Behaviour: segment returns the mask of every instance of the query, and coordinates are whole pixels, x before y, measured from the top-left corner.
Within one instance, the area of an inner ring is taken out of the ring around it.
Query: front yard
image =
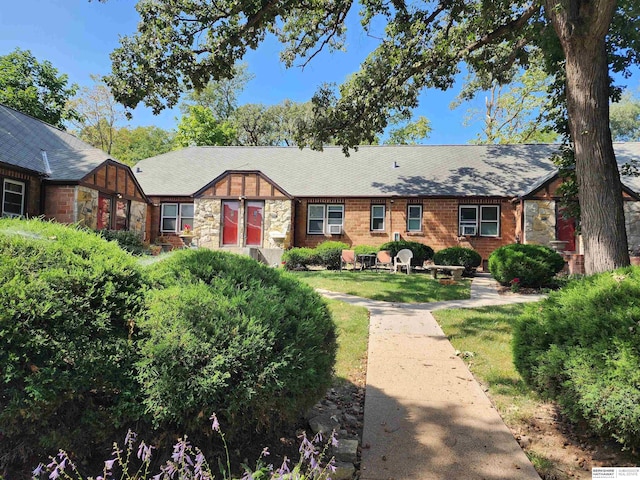
[[[454,284],[444,285],[423,273],[401,274],[403,273],[393,274],[383,271],[379,272],[365,271],[346,271],[317,270],[313,271],[290,272],[297,278],[315,288],[348,294],[380,301],[410,303],[422,303],[466,299],[470,298],[470,279],[464,279]]]

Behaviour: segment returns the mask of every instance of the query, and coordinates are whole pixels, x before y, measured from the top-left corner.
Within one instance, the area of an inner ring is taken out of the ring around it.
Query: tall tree
[[[365,29],[373,29],[381,20],[387,23],[382,40],[356,73],[338,89],[323,86],[314,97],[314,122],[302,131],[301,142],[318,149],[331,137],[346,150],[383,131],[391,114],[406,112],[416,106],[421,89],[431,87],[446,89],[452,85],[462,61],[473,72],[493,71],[499,82],[501,72],[507,76],[514,65],[528,66],[531,44],[544,52],[561,50],[564,62],[554,67],[564,70],[569,130],[574,147],[585,253],[585,268],[589,274],[629,264],[620,181],[609,128],[610,68],[621,72],[640,59],[640,4],[634,0],[519,0],[488,2],[484,0],[439,0],[421,3],[403,1],[369,0],[363,3],[361,14]],[[139,1],[137,8],[142,18],[137,35],[121,39],[121,47],[112,53],[113,73],[109,80],[117,99],[132,107],[143,101],[157,111],[176,102],[183,82],[200,89],[211,79],[229,78],[236,60],[264,39],[267,32],[275,32],[286,46],[281,57],[288,67],[297,59],[307,64],[323,47],[338,48],[345,37],[345,19],[354,2],[346,0],[331,2],[285,2],[215,1],[199,3],[180,1]]]
[[[417,120],[401,122],[390,130],[388,139],[383,143],[394,145],[405,145],[416,144],[427,138],[432,129],[430,122],[426,117],[421,116],[416,119]]]
[[[79,137],[93,146],[101,149],[111,155],[118,123],[125,118],[124,108],[116,102],[110,90],[98,75],[90,75],[95,85],[91,87],[82,87],[78,95],[69,101],[68,105],[78,113],[79,119],[70,121],[78,130]]]
[[[179,148],[194,146],[231,145],[236,137],[236,132],[232,125],[228,122],[216,119],[212,111],[204,106],[196,105],[191,105],[187,114],[182,116],[174,140],[174,147]]]
[[[0,57],[0,103],[37,118],[62,129],[66,128],[64,122],[78,117],[77,112],[67,107],[67,101],[77,92],[77,85],[68,83],[68,75],[59,73],[49,61],[38,61],[29,50],[23,50],[17,48],[13,52]]]
[[[174,141],[174,133],[154,126],[133,128],[125,127],[116,130],[112,153],[115,158],[131,166],[135,165],[140,160],[165,153],[173,149]]]
[[[198,105],[208,108],[213,114],[216,119],[223,121],[229,119],[238,107],[238,96],[244,89],[253,76],[248,70],[248,66],[245,62],[240,64],[234,65],[231,78],[217,81],[209,81],[203,89],[199,90],[191,90],[186,93],[180,107],[183,114],[188,113],[190,105]]]
[[[610,125],[612,132],[613,139],[616,141],[640,141],[640,100],[629,91],[625,91],[622,95],[619,101],[612,103],[610,109]]]

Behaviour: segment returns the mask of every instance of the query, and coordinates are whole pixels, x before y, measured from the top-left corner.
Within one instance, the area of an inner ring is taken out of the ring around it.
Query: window
[[[116,201],[115,220],[115,230],[128,230],[129,222],[129,216],[130,202],[127,200],[120,200],[120,199]]]
[[[307,227],[307,234],[337,234],[342,233],[342,229],[344,220],[344,205],[308,204]]]
[[[371,205],[371,231],[385,231],[385,205]]]
[[[163,233],[178,233],[184,230],[185,225],[189,225],[193,228],[194,212],[194,204],[190,203],[163,203],[161,207],[161,212],[160,231]]]
[[[407,214],[407,232],[418,232],[422,231],[422,205],[408,205]]]
[[[469,235],[473,236],[477,235],[482,236],[495,237],[499,236],[499,205],[484,205],[480,206],[472,205],[459,207],[459,235]]]
[[[2,215],[12,217],[24,215],[25,184],[21,182],[5,179],[3,183],[2,210]]]

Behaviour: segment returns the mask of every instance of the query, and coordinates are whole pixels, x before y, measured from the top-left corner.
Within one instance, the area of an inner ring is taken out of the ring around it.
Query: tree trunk
[[[545,0],[546,10],[565,53],[567,104],[570,134],[575,147],[576,170],[581,216],[581,227],[585,251],[585,269],[587,274],[611,270],[629,264],[621,183],[609,126],[609,77],[605,38],[615,9],[615,0]]]

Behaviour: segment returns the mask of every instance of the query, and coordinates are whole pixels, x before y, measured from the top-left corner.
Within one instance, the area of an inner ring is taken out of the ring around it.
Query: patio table
[[[366,268],[371,268],[375,266],[376,260],[376,254],[360,254],[356,255],[356,263],[360,261],[360,269],[361,271],[365,269]]]

